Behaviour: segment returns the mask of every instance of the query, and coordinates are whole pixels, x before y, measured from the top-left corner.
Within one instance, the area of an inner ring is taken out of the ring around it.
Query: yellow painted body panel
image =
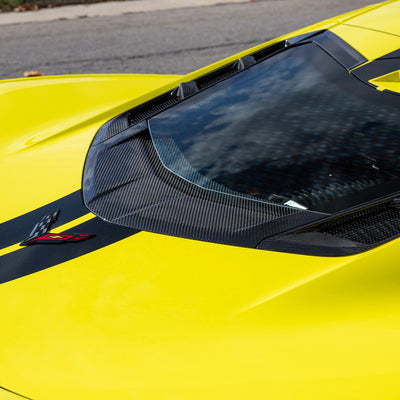
[[[393,72],[377,78],[370,80],[369,82],[376,86],[377,86],[378,90],[383,90],[385,89],[400,93],[400,70]]]
[[[398,259],[400,238],[360,255],[344,257],[315,257],[239,248],[140,232],[116,243],[45,270],[0,285],[0,385],[37,400],[131,399],[136,400],[236,399],[311,400],[400,399],[400,272]],[[0,85],[0,165],[2,188],[0,223],[16,217],[80,189],[84,158],[95,133],[103,123],[121,112],[255,50],[264,44],[183,77],[173,76],[137,76],[133,75],[56,77],[4,81]],[[400,47],[392,24],[390,34],[353,26],[351,18],[367,18],[368,12],[398,7],[399,2],[390,2],[329,20],[295,33],[300,34],[321,29],[330,29],[371,60]],[[88,214],[56,230],[61,231],[94,217]],[[0,257],[22,249],[16,244],[0,250]],[[14,400],[14,395],[0,392],[0,400]]]
[[[378,32],[349,25],[344,24],[342,25],[338,25],[330,30],[350,44],[364,56],[369,60],[373,60],[400,48],[400,36],[396,36],[381,32]]]
[[[384,7],[380,7],[358,16],[353,18],[345,23],[365,29],[368,29],[376,31],[388,33],[388,34],[400,36],[400,11],[399,6],[394,6],[389,4]]]
[[[26,397],[20,396],[5,389],[1,388],[0,389],[0,400],[22,400]]]
[[[372,6],[366,9],[366,12],[359,13],[342,20],[341,23],[331,29],[331,31],[339,36],[362,54],[369,60],[373,60],[400,48],[400,10],[397,9],[399,2],[388,2],[377,6]]]
[[[400,244],[399,240],[358,256],[338,258],[309,257],[230,247],[146,233],[140,233],[101,250],[15,281],[3,284],[0,297],[2,316],[2,342],[8,344],[0,348],[0,376],[10,386],[36,399],[106,399],[113,398],[136,399],[241,399],[245,398],[310,399],[398,399],[400,395],[399,377],[400,335],[400,273],[397,260]]]
[[[96,75],[92,76],[46,77],[1,81],[0,86],[0,119],[1,123],[0,148],[0,179],[3,189],[8,195],[1,200],[0,222],[8,220],[66,195],[80,188],[83,165],[88,148],[98,128],[112,117],[152,97],[152,91],[161,87],[161,93],[171,87],[175,87],[178,76],[136,75]]]

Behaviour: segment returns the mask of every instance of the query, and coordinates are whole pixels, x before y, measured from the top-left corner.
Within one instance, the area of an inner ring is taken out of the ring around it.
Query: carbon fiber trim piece
[[[379,58],[378,59],[378,60],[387,59],[396,58],[400,58],[400,49],[398,49]]]
[[[321,218],[324,214],[309,212],[274,205],[202,188],[183,179],[166,169],[160,161],[147,130],[140,131],[138,127],[133,127],[124,132],[123,137],[114,137],[91,147],[85,166],[83,189],[85,205],[94,213],[107,221],[125,226],[147,231],[194,239],[248,247],[255,247],[257,243],[265,237],[281,232],[282,228],[289,229]]]
[[[343,243],[328,237],[329,236],[320,236],[316,243],[312,242],[316,239],[306,235],[299,235],[296,237],[291,237],[286,236],[278,238],[265,239],[256,247],[261,250],[273,251],[305,255],[329,257],[347,256],[368,250],[371,247],[356,245],[348,245],[350,244],[343,245]]]
[[[378,59],[354,70],[351,73],[359,79],[368,84],[368,81],[381,76],[386,75],[392,72],[396,71],[400,69],[400,57],[398,58],[390,58]]]
[[[333,33],[329,31],[325,31],[320,34],[316,35],[312,37],[311,41],[317,44],[322,48],[348,70],[348,71],[366,62],[368,60],[347,43],[341,39]],[[305,42],[309,41],[306,38],[304,41]]]
[[[349,214],[337,219],[323,223],[316,228],[320,232],[328,234],[338,238],[366,245],[374,245],[382,243],[394,238],[400,235],[400,209],[394,206],[392,202],[387,202]]]
[[[239,72],[240,68],[238,66],[237,62],[233,62],[225,66],[203,76],[195,80],[197,86],[201,91]]]
[[[337,61],[348,70],[349,70],[364,63],[368,60],[352,47],[333,33],[329,31],[320,31],[309,34],[306,34],[279,42],[267,48],[251,54],[258,62],[263,60],[283,50],[288,47],[295,45],[309,43],[315,43],[323,49]]]
[[[308,227],[302,230],[298,230],[285,235],[281,235],[261,241],[258,247],[259,249],[280,251],[307,255],[330,256],[341,256],[354,254],[362,252],[385,243],[400,236],[400,214],[399,201],[395,199],[386,201],[349,213],[324,221]]]

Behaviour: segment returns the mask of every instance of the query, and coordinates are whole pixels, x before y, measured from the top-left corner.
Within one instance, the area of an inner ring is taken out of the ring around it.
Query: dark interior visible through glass
[[[393,94],[380,92],[355,78],[330,56],[315,44],[310,43],[288,49],[221,82],[162,112],[149,120],[149,126],[153,141],[163,164],[174,173],[202,187],[294,207],[327,212],[335,212],[400,190],[400,120],[399,115],[400,97]]]

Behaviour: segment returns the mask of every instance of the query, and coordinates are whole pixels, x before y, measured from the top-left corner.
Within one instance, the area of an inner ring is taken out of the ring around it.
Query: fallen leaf
[[[24,77],[30,77],[43,76],[45,75],[41,72],[37,71],[28,71],[24,72]]]

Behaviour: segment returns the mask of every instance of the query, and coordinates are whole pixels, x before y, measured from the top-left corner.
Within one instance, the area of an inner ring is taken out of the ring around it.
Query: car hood
[[[371,398],[399,399],[399,382],[400,275],[397,259],[399,239],[358,255],[343,257],[317,257],[235,247],[131,230],[121,230],[105,223],[82,207],[80,193],[83,166],[88,149],[98,128],[114,116],[176,86],[183,78],[175,76],[120,76],[55,77],[5,81],[0,84],[2,132],[0,139],[0,165],[2,189],[0,221],[0,276],[1,341],[0,352],[0,386],[37,400],[90,399],[266,399],[366,399]],[[97,235],[85,248],[44,245],[23,248],[18,245],[42,218],[60,208],[61,214],[52,231]]]
[[[2,134],[0,138],[0,155],[1,181],[7,193],[7,199],[2,205],[2,211],[0,215],[0,222],[8,220],[72,192],[80,188],[82,171],[86,153],[94,135],[101,125],[116,114],[148,99],[156,89],[168,90],[168,85],[178,80],[180,76],[152,75],[94,75],[92,76],[60,76],[10,80],[0,82],[0,116],[2,123]],[[29,202],[25,194],[29,186]]]
[[[399,287],[400,277],[396,258],[399,240],[357,256],[334,258],[303,256],[226,246],[142,232],[137,232],[80,256],[69,255],[68,260],[50,266],[45,264],[47,258],[63,250],[43,245],[35,262],[48,268],[2,284],[0,288],[2,338],[0,375],[4,386],[34,399],[138,398],[143,399],[181,398],[202,399],[231,399],[276,397],[281,399],[300,398],[316,399],[357,398],[376,398],[384,392],[385,398],[394,399],[398,396],[399,320],[397,311],[400,305]],[[25,248],[3,255],[2,269],[13,269],[12,259],[19,260]],[[94,233],[85,230],[85,223],[78,219],[72,222],[79,233]]]

